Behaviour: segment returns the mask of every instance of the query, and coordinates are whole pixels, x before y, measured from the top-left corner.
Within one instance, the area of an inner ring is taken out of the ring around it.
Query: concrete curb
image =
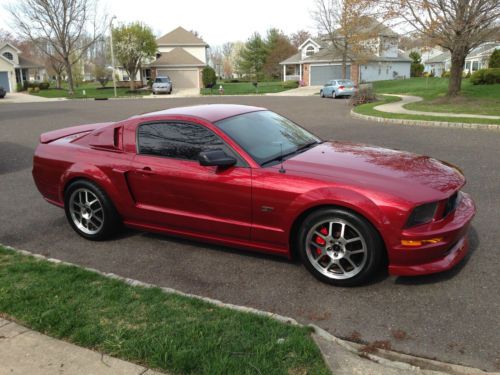
[[[425,127],[433,127],[456,128],[475,130],[485,130],[500,131],[500,125],[492,124],[464,123],[453,122],[437,121],[418,120],[408,119],[402,119],[386,118],[361,114],[355,112],[352,108],[350,113],[353,118],[357,118],[365,120],[372,121],[384,124],[388,124],[405,125]]]
[[[377,354],[362,352],[364,345],[340,339],[334,336],[325,330],[313,324],[306,325],[311,327],[320,338],[334,343],[346,350],[357,355],[361,355],[366,358],[381,365],[389,367],[394,369],[408,371],[431,370],[437,374],[460,375],[500,375],[500,372],[487,372],[479,369],[432,360],[387,350],[380,349],[376,351]],[[14,248],[10,246],[2,245],[5,248],[17,253],[53,263],[77,267],[96,273],[105,277],[122,281],[129,285],[150,288],[159,288],[168,293],[198,299],[214,305],[220,307],[242,312],[250,313],[271,318],[280,322],[296,326],[304,326],[292,318],[277,314],[249,307],[231,304],[214,299],[183,292],[172,288],[163,287],[133,279],[120,276],[113,273],[106,273],[93,268],[79,266],[79,265],[63,261],[27,251]]]

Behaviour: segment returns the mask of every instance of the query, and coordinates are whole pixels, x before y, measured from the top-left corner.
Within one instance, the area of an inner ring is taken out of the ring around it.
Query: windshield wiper
[[[322,143],[322,141],[313,141],[302,146],[291,152],[285,154],[279,155],[262,163],[261,166],[263,166],[272,163],[272,162],[281,161],[286,157],[300,153],[305,150],[311,148],[311,147],[316,145]]]

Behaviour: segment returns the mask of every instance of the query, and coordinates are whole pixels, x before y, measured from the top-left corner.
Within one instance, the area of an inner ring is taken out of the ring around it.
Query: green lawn
[[[63,85],[64,89],[56,89],[52,87],[47,90],[41,90],[37,93],[32,93],[30,94],[48,98],[75,98],[79,99],[84,98],[110,98],[114,97],[114,92],[112,83],[108,83],[107,88],[102,89],[100,83],[84,83],[75,88],[75,92],[73,96],[68,96],[66,85]],[[128,88],[117,88],[117,97],[133,97],[146,95],[150,95],[151,92],[142,90],[131,93]]]
[[[222,85],[224,89],[224,95],[235,95],[256,94],[256,93],[260,94],[280,92],[288,90],[294,87],[285,87],[284,82],[278,81],[273,81],[269,82],[259,82],[257,90],[251,82],[226,83],[220,82],[211,90],[204,88],[200,90],[202,95],[219,95],[219,86]]]
[[[445,97],[448,84],[448,78],[433,78],[413,78],[405,80],[377,81],[373,83],[376,93],[399,94],[415,95],[425,98],[422,102],[408,104],[404,108],[422,111],[460,113],[491,115],[496,115],[500,116],[500,84],[490,85],[473,85],[468,78],[462,81],[462,91],[459,97],[451,99]]]
[[[354,107],[354,111],[361,114],[380,117],[384,118],[405,119],[422,120],[427,121],[450,122],[470,123],[487,124],[496,124],[500,125],[500,120],[495,120],[475,118],[442,117],[423,115],[417,115],[395,114],[378,111],[373,108],[379,105],[398,101],[402,99],[392,96],[381,96],[381,100],[373,103],[364,104],[356,107]]]
[[[196,299],[165,293],[157,288],[132,287],[120,281],[104,277],[77,267],[55,264],[16,253],[0,246],[0,315],[48,335],[149,367],[184,374],[330,374],[312,337],[310,328],[293,326],[275,321],[269,318],[218,307]]]

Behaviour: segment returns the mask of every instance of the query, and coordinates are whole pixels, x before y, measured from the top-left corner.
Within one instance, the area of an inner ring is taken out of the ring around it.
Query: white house
[[[13,92],[17,91],[17,83],[22,84],[26,81],[38,81],[45,80],[47,77],[45,68],[40,64],[32,61],[23,57],[20,50],[13,45],[7,42],[3,43],[0,43],[0,85],[8,92]]]
[[[363,57],[357,61],[348,60],[346,76],[357,82],[368,82],[401,78],[410,78],[411,59],[405,56],[398,48],[399,35],[375,20],[371,20],[369,27],[376,31],[373,36],[363,42]],[[309,38],[299,48],[299,52],[280,63],[283,67],[283,80],[300,80],[306,85],[321,85],[330,79],[342,78],[341,52],[325,40],[320,40]]]
[[[469,72],[471,73],[483,68],[487,68],[489,58],[496,49],[500,49],[500,42],[487,42],[482,44],[474,49],[466,56],[464,68],[464,72]],[[451,53],[447,51],[432,57],[424,61],[424,72],[432,73],[436,76],[441,76],[445,71],[449,71],[451,66]]]

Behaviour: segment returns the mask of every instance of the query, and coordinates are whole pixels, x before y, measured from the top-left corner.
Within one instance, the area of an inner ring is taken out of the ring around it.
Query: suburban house
[[[40,81],[46,79],[47,75],[44,66],[23,57],[20,50],[13,45],[7,42],[3,43],[0,43],[0,85],[8,92],[17,92],[17,84],[22,84],[26,81]]]
[[[158,47],[156,58],[143,64],[143,68],[135,79],[145,85],[148,81],[159,76],[169,76],[173,82],[174,88],[195,88],[200,89],[202,86],[201,74],[202,70],[207,64],[207,50],[209,46],[199,37],[181,27],[179,27],[174,30],[162,36],[156,40]],[[118,79],[121,81],[127,81],[130,79],[122,68],[117,68]]]
[[[368,82],[410,77],[411,60],[398,49],[399,35],[375,20],[371,20],[371,26],[375,31],[369,39],[365,40],[363,44],[364,49],[362,59],[348,61],[346,76],[356,82]],[[298,53],[281,62],[284,80],[295,80],[302,81],[304,85],[322,85],[329,80],[342,78],[342,54],[329,42],[323,39],[308,38],[299,48]]]
[[[489,58],[496,49],[500,49],[500,42],[486,42],[477,47],[470,52],[465,59],[464,72],[469,72],[471,73],[483,68],[487,68]],[[424,61],[424,72],[432,73],[436,76],[441,76],[445,71],[449,71],[451,66],[451,53],[447,51],[430,58]]]

